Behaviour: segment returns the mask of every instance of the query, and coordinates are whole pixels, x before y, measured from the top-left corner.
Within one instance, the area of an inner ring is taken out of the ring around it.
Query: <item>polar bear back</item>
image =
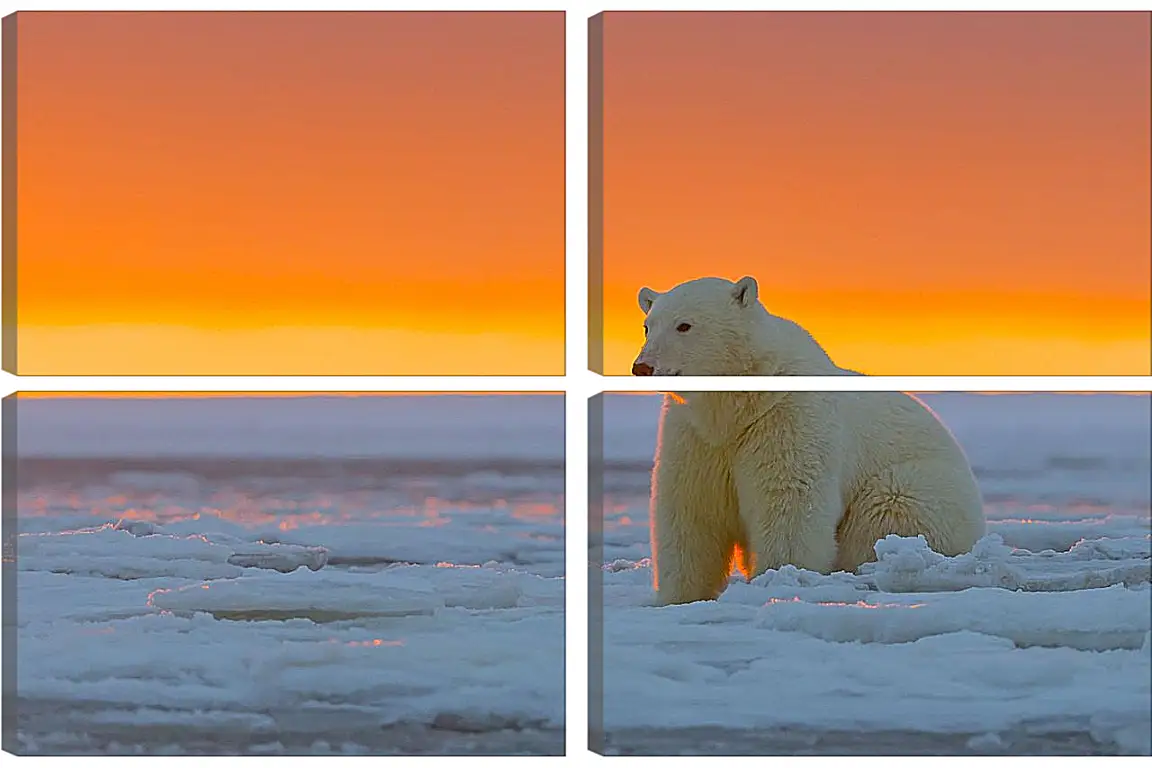
[[[925,404],[913,396],[899,392],[707,392],[703,393],[679,393],[675,397],[688,411],[688,421],[704,442],[725,453],[733,453],[741,441],[753,440],[777,443],[784,439],[820,441],[829,446],[828,471],[839,474],[844,494],[850,499],[860,482],[889,468],[910,462],[938,459],[967,471],[968,464],[962,450],[948,429]],[[804,430],[780,429],[781,419],[804,424]]]

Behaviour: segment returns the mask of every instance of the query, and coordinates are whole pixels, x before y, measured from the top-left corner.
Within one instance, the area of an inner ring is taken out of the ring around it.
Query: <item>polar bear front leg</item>
[[[824,573],[832,572],[837,553],[836,527],[843,514],[843,504],[836,479],[819,455],[795,450],[781,452],[777,446],[757,445],[746,448],[739,453],[732,474],[737,494],[740,517],[746,530],[751,551],[750,578],[786,565]]]
[[[716,598],[724,589],[731,571],[734,546],[748,549],[738,515],[735,493],[731,483],[728,466],[720,451],[704,442],[673,407],[663,414],[652,491],[651,508],[654,584],[659,605],[678,604]]]

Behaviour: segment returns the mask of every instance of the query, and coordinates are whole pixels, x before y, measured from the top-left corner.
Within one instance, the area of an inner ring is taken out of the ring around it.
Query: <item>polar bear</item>
[[[723,590],[734,565],[748,578],[787,564],[819,572],[850,571],[875,558],[874,543],[889,534],[923,535],[934,550],[948,556],[967,552],[986,530],[981,495],[965,455],[951,433],[920,400],[899,392],[679,392],[664,396],[652,482],[651,517],[655,588],[661,605],[716,598]],[[638,300],[646,315],[647,339],[632,372],[639,375],[853,375],[835,364],[813,338],[797,324],[769,314],[759,302],[756,280],[748,276],[736,282],[709,277],[685,283],[663,294],[644,287]]]

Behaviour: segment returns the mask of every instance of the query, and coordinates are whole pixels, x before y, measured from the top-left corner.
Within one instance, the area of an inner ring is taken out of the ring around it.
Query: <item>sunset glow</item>
[[[18,66],[17,95],[5,89],[5,117],[16,121],[18,169],[18,284],[15,292],[21,374],[560,375],[564,358],[564,18],[561,12],[182,13],[23,12],[5,18],[6,62]]]
[[[626,375],[643,342],[643,317],[635,298],[642,285],[662,291],[699,276],[757,277],[766,309],[805,325],[839,365],[874,375],[1148,375],[1152,370],[1152,199],[1150,195],[1150,13],[857,13],[609,12],[602,15],[604,87],[604,370],[607,375]]]

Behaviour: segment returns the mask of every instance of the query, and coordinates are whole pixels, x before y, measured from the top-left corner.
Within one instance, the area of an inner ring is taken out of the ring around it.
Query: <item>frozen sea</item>
[[[879,561],[854,572],[823,575],[789,567],[765,573],[748,584],[736,575],[720,600],[654,608],[648,525],[649,478],[660,402],[658,396],[607,395],[604,402],[603,579],[603,679],[592,681],[592,744],[608,754],[1147,754],[1152,752],[1152,614],[1150,512],[1152,421],[1149,396],[920,394],[955,434],[971,462],[984,494],[989,533],[970,554],[949,558],[930,551],[922,540],[891,537],[878,544]]]
[[[560,395],[150,399],[23,399],[5,410],[5,439],[16,434],[17,457],[5,443],[5,675],[15,659],[16,691],[5,688],[5,748],[24,754],[562,754],[564,714],[564,408]]]

